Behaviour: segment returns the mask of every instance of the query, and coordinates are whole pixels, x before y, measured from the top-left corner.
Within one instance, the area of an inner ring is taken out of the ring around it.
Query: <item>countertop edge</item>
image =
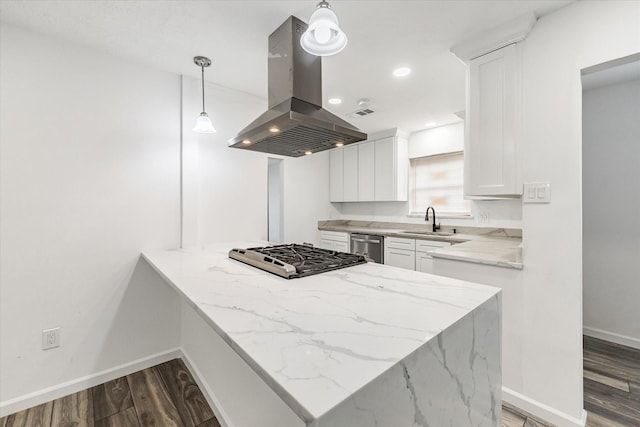
[[[521,270],[523,269],[523,263],[511,262],[499,261],[485,260],[477,258],[474,258],[462,255],[458,256],[450,254],[439,254],[436,250],[429,252],[433,258],[438,258],[480,264],[499,267],[506,268]]]

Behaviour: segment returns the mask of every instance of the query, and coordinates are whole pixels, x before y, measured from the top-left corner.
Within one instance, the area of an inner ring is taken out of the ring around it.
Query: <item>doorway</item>
[[[582,71],[582,196],[583,234],[583,323],[585,335],[629,346],[640,348],[640,312],[636,306],[640,298],[640,274],[635,264],[640,254],[640,234],[637,222],[640,214],[640,190],[637,185],[640,158],[640,53],[588,68]]]
[[[271,243],[283,243],[284,239],[284,216],[283,177],[284,163],[283,159],[275,158],[268,158],[268,241]]]
[[[636,264],[640,255],[640,229],[637,223],[640,212],[640,192],[637,185],[640,158],[640,53],[582,70],[582,173],[583,307],[584,407],[589,413],[588,425],[636,425],[640,420],[640,413],[635,409],[640,393],[634,384],[640,380],[640,312],[637,306],[640,299],[640,274]]]

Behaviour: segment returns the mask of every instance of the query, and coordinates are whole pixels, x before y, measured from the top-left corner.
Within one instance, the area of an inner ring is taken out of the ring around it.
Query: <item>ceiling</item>
[[[448,124],[459,120],[453,113],[464,109],[465,66],[448,50],[452,45],[530,11],[542,16],[568,4],[572,0],[472,0],[388,1],[332,0],[331,4],[350,42],[339,55],[323,58],[323,81],[324,107],[367,132],[397,127],[409,132],[424,129],[426,123]],[[207,82],[247,92],[264,98],[266,107],[267,81],[267,37],[291,14],[308,21],[317,1],[268,1],[264,0],[206,1],[153,1],[1,0],[0,17],[2,21],[106,51],[167,71],[198,77],[200,69],[192,63],[192,56],[201,55],[212,58],[213,64],[206,72]],[[364,97],[372,99],[370,107],[375,113],[365,117],[352,118],[349,114],[358,109],[357,100]],[[394,78],[391,73],[398,66],[409,66],[413,71],[407,78]],[[326,102],[329,97],[341,97],[344,103],[335,107]]]

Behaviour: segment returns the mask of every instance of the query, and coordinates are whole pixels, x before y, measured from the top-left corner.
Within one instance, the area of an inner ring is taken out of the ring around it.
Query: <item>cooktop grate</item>
[[[360,264],[368,262],[364,256],[314,247],[310,245],[292,244],[284,244],[272,246],[243,249],[232,249],[229,253],[229,257],[286,278],[298,278]]]

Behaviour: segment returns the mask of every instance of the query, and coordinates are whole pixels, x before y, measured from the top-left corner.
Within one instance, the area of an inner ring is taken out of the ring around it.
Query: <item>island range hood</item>
[[[282,25],[269,36],[268,75],[268,93],[269,109],[246,127],[234,138],[228,142],[231,147],[287,156],[297,157],[368,139],[367,134],[322,108],[321,57],[312,55],[303,50],[300,44],[301,36],[307,28],[307,24],[291,15]]]

